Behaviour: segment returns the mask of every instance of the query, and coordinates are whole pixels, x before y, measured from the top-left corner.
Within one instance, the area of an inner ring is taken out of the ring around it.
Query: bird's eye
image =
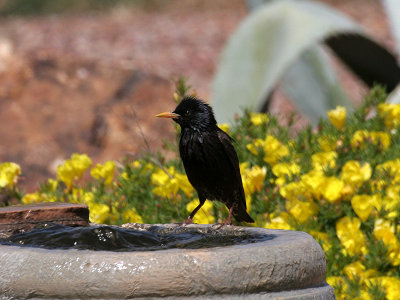
[[[185,114],[188,115],[190,115],[190,110],[186,110]]]

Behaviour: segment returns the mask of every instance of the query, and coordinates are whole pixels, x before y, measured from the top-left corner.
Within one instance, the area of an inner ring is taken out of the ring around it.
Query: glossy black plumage
[[[245,197],[240,172],[237,154],[232,144],[232,138],[218,127],[211,107],[202,101],[194,97],[185,97],[172,113],[164,113],[156,116],[171,118],[181,126],[181,135],[179,145],[180,155],[187,175],[190,182],[196,190],[198,194],[200,202],[199,206],[190,214],[187,223],[191,223],[193,217],[204,203],[206,199],[211,200],[217,200],[222,202],[231,210],[227,222],[230,223],[231,214],[238,221],[255,222],[248,214],[247,215]]]

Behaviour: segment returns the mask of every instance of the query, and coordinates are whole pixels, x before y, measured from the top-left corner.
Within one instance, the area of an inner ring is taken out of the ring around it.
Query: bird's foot
[[[233,209],[233,205],[229,210],[229,214],[227,220],[226,219],[225,223],[221,224],[217,229],[218,230],[225,226],[226,225],[231,225],[231,220]]]
[[[193,224],[192,218],[190,216],[184,221],[186,222],[178,223],[179,227],[180,226],[191,224]]]
[[[215,229],[218,230],[227,225],[231,225],[231,224],[230,220],[227,220],[227,221],[223,223],[219,226]]]

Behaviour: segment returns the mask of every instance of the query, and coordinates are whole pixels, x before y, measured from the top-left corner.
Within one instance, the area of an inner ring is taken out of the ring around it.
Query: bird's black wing
[[[229,160],[230,164],[234,169],[235,179],[232,186],[234,202],[233,209],[233,215],[238,221],[255,222],[248,214],[246,210],[246,201],[241,176],[238,157],[233,145],[232,144],[233,139],[227,134],[223,131],[218,128],[217,134],[218,138],[223,146],[225,152]]]
[[[236,152],[232,144],[232,139],[223,131],[218,128],[216,130],[204,132],[196,132],[188,130],[183,130],[180,142],[180,154],[189,180],[198,193],[200,198],[205,197],[210,200],[218,200],[226,204],[228,208],[234,207],[233,214],[238,221],[254,222],[246,211],[246,205],[244,192],[240,173],[239,162]]]
[[[235,185],[236,179],[236,170],[231,162],[223,144],[218,136],[217,131],[203,132],[196,132],[185,130],[182,134],[180,142],[180,154],[189,180],[199,194],[205,195],[209,200],[220,199],[224,191]]]
[[[245,196],[243,188],[239,164],[239,160],[235,149],[232,143],[233,139],[226,133],[223,131],[219,129],[217,132],[218,139],[220,140],[223,146],[225,152],[228,158],[230,163],[234,169],[235,179],[235,184],[239,194],[240,200],[244,206],[245,209],[246,207]]]

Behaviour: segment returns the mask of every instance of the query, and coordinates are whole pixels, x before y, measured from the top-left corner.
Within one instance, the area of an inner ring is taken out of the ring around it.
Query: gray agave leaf
[[[400,71],[393,56],[389,52],[367,37],[356,23],[325,5],[308,1],[279,0],[271,2],[256,10],[245,19],[230,39],[222,55],[219,67],[213,81],[212,100],[217,118],[221,122],[228,122],[245,107],[260,111],[268,107],[268,100],[276,84],[281,80],[284,92],[290,95],[292,99],[302,112],[306,113],[314,124],[319,117],[325,116],[326,109],[339,105],[350,106],[333,73],[330,69],[327,58],[314,46],[323,41],[367,84],[382,83],[393,89],[400,79]]]
[[[312,125],[317,125],[320,117],[325,116],[327,111],[339,105],[345,106],[349,110],[353,109],[351,103],[342,89],[338,80],[329,63],[329,59],[326,54],[320,46],[314,46],[309,50],[305,51],[295,63],[291,65],[287,72],[283,76],[280,83],[280,87],[285,95],[292,100],[298,110],[305,116],[306,116]]]

